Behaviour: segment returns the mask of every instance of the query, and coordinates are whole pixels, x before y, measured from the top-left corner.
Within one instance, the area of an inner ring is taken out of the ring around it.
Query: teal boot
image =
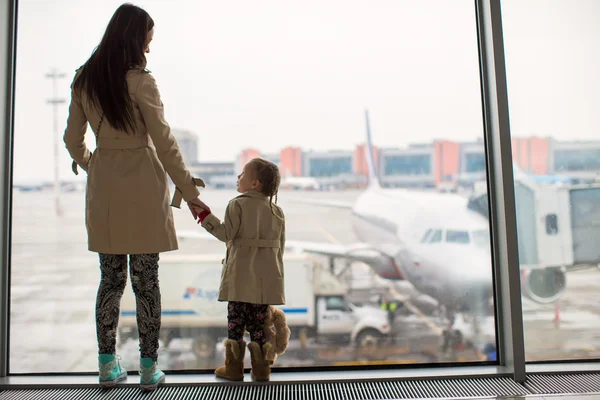
[[[140,358],[140,386],[142,390],[154,390],[161,383],[165,381],[165,374],[161,370],[157,368],[157,363],[150,358]]]
[[[98,360],[99,372],[99,383],[102,388],[114,387],[117,383],[127,379],[127,372],[120,367],[119,360],[121,358],[113,354],[99,354]]]

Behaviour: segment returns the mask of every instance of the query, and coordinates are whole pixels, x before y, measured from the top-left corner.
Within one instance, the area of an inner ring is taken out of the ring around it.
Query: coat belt
[[[96,148],[111,149],[136,149],[138,148],[149,147],[151,142],[149,135],[142,136],[136,136],[117,138],[113,138],[99,137]]]
[[[280,248],[280,241],[278,240],[254,239],[250,239],[239,238],[232,240],[232,246],[237,247],[244,247],[265,248]]]
[[[120,138],[109,138],[101,137],[97,139],[96,147],[99,148],[120,150],[118,149],[135,149],[147,147],[150,147],[151,140],[148,134],[143,136],[135,136]],[[78,175],[78,168],[77,164],[74,160],[72,163],[72,170],[75,175]]]

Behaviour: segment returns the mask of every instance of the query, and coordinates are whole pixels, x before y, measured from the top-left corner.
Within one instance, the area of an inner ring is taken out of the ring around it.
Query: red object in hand
[[[211,212],[210,210],[205,210],[199,214],[198,215],[198,224],[202,223],[205,218],[212,213]]]

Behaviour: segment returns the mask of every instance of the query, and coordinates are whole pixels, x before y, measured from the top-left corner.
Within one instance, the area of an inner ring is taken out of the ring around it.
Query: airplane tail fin
[[[366,157],[368,172],[368,184],[369,188],[380,188],[381,186],[377,174],[377,170],[375,166],[375,161],[374,152],[371,134],[369,117],[368,110],[365,109],[367,142],[365,148]]]

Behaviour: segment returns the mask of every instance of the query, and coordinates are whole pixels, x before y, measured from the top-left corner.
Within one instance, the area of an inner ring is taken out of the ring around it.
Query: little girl
[[[222,273],[218,301],[228,301],[228,338],[225,342],[226,354],[225,365],[216,369],[215,373],[218,377],[238,381],[243,380],[243,363],[246,344],[242,339],[245,329],[250,333],[251,341],[248,345],[251,355],[252,368],[251,373],[253,380],[268,381],[270,376],[270,364],[266,358],[267,346],[264,328],[265,319],[270,311],[269,305],[280,305],[285,303],[283,257],[285,241],[285,222],[283,210],[275,204],[281,178],[278,168],[274,163],[256,157],[247,163],[238,178],[237,189],[240,194],[228,203],[223,223],[209,211],[193,206],[198,215],[199,222],[211,234],[228,245]]]

